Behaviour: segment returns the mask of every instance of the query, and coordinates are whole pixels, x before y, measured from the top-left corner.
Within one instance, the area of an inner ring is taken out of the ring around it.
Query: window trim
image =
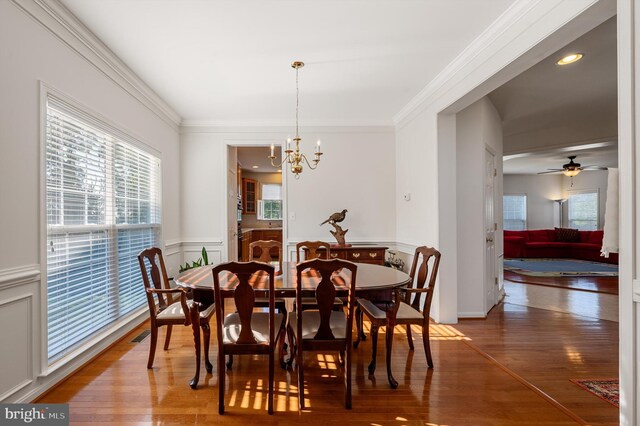
[[[524,209],[525,217],[524,222],[524,226],[523,230],[527,230],[528,228],[528,218],[529,214],[528,210],[529,204],[527,200],[528,198],[528,194],[526,193],[503,193],[503,207],[502,214],[503,226],[503,230],[508,230],[505,228],[504,209],[504,197],[507,196],[519,196],[524,197],[524,205],[525,203]]]
[[[258,220],[271,221],[279,220],[283,220],[284,216],[283,207],[284,204],[283,199],[283,187],[282,183],[272,182],[267,182],[265,183],[260,183],[260,199],[257,200],[257,208],[256,217]],[[264,201],[280,201],[280,218],[276,219],[264,218]],[[280,199],[271,198],[267,199],[261,198],[265,192],[263,187],[267,185],[276,186],[280,186]]]
[[[34,336],[32,345],[39,350],[39,377],[46,377],[67,366],[78,358],[87,360],[96,355],[114,341],[123,336],[137,325],[149,313],[146,305],[117,320],[87,339],[84,343],[73,349],[53,363],[49,365],[48,350],[48,289],[46,284],[47,276],[47,249],[46,245],[48,232],[46,203],[47,189],[46,164],[47,150],[47,107],[50,99],[59,108],[86,121],[99,129],[110,133],[124,142],[157,158],[158,162],[160,178],[158,182],[158,201],[160,212],[160,218],[164,218],[164,209],[162,179],[162,154],[129,129],[108,118],[67,94],[40,80],[39,85],[39,206],[39,269],[40,273],[39,312],[39,336]],[[161,224],[157,224],[159,244],[164,248],[163,228]]]
[[[570,200],[572,195],[587,194],[596,194],[596,230],[600,230],[600,201],[601,203],[600,195],[600,191],[599,187],[594,189],[590,189],[570,190],[567,191],[567,227],[572,227],[570,218],[571,214],[571,204]]]

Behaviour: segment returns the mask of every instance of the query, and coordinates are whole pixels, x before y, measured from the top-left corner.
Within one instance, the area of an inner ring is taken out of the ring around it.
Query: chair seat
[[[424,318],[423,314],[402,301],[401,301],[396,318],[396,322],[409,321],[420,321]],[[371,318],[378,320],[382,320],[386,319],[386,312],[368,300],[364,299],[359,299],[358,302],[362,311],[363,311]]]
[[[183,311],[182,306],[180,302],[175,302],[159,313],[156,318],[160,320],[180,320],[185,318],[185,314]],[[207,309],[199,313],[201,318],[210,318],[214,311],[214,304],[211,304]],[[192,304],[191,302],[188,303],[189,309]]]
[[[302,339],[313,339],[318,331],[320,323],[320,314],[318,310],[304,310],[302,313]],[[336,339],[346,339],[347,317],[343,311],[331,311],[330,325],[333,334]],[[297,339],[297,316],[298,312],[293,312],[290,316],[290,325]]]
[[[269,312],[253,312],[251,319],[251,327],[256,341],[260,343],[269,343]],[[241,323],[239,313],[233,313],[226,316],[224,320],[223,331],[223,340],[224,344],[228,344],[235,343],[239,336],[241,328]],[[282,326],[284,319],[284,315],[279,313],[274,313],[274,339],[277,339],[278,332]]]

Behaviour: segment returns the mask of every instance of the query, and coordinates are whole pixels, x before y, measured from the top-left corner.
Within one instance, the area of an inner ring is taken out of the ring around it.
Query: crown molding
[[[191,124],[194,122],[187,122],[187,125],[183,124],[180,129],[180,134],[214,133],[223,134],[223,133],[272,134],[281,137],[292,134],[295,128],[295,124],[286,126],[280,125],[240,125],[237,123],[234,125],[210,122],[197,122],[197,124]],[[395,126],[390,123],[383,125],[342,125],[325,123],[324,125],[305,125],[301,131],[302,135],[310,133],[395,133]]]
[[[286,132],[291,132],[295,127],[295,122],[284,120],[250,120],[246,121],[236,120],[183,120],[181,124],[181,128],[245,128],[249,127],[270,128],[279,128]],[[343,127],[347,128],[352,127],[372,128],[379,127],[394,127],[393,120],[374,120],[372,121],[307,121],[299,125],[305,130],[314,128],[333,127]]]
[[[452,61],[393,117],[394,124],[399,125],[401,122],[410,118],[417,112],[423,108],[437,92],[441,88],[455,75],[492,44],[498,37],[515,24],[542,0],[521,0],[514,3],[475,39]]]
[[[16,7],[31,17],[49,31],[70,48],[94,66],[107,77],[136,99],[175,130],[179,132],[179,127],[182,120],[178,113],[156,93],[119,58],[93,33],[58,0],[10,0]]]

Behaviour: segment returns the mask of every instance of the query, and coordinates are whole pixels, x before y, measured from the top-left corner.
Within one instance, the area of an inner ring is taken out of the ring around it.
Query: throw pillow
[[[556,241],[561,242],[579,242],[580,238],[578,229],[564,228],[555,228],[556,234]]]

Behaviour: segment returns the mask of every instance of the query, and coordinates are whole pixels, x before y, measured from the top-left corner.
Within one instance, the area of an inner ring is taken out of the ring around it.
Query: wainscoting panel
[[[0,401],[3,401],[30,384],[33,378],[32,361],[34,356],[33,345],[33,297],[30,293],[6,299],[0,296],[0,300],[4,299],[0,304],[0,326],[0,341],[3,349],[0,353],[0,366],[2,366],[2,374],[0,374]]]

